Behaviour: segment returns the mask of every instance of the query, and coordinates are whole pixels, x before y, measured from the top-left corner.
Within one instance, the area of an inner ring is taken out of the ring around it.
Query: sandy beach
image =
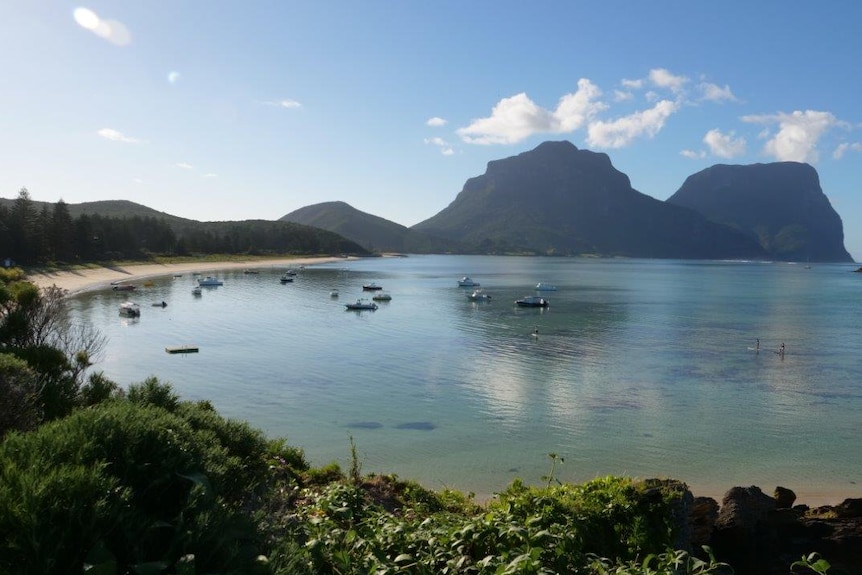
[[[66,290],[71,294],[103,287],[118,282],[132,282],[151,277],[190,273],[214,273],[220,270],[239,269],[262,269],[270,267],[286,267],[318,264],[345,260],[338,257],[308,257],[304,258],[288,258],[246,261],[216,262],[197,262],[162,264],[134,264],[111,267],[102,267],[53,271],[27,274],[26,279],[40,287],[56,286]]]

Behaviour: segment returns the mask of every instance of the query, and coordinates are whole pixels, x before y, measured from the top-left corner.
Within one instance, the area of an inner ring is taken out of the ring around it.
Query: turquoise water
[[[377,258],[306,267],[292,284],[279,284],[284,268],[262,268],[257,276],[232,270],[217,273],[225,284],[192,297],[193,276],[164,277],[130,295],[143,307],[140,319],[120,318],[116,307],[129,295],[106,290],[75,296],[74,317],[91,322],[110,339],[98,369],[124,386],[155,374],[188,399],[210,399],[220,411],[304,448],[310,462],[349,465],[351,436],[355,441],[364,472],[391,472],[435,488],[446,486],[485,495],[503,489],[515,476],[536,484],[550,470],[549,452],[566,459],[556,477],[577,482],[608,474],[682,479],[698,494],[720,495],[734,485],[758,485],[768,492],[780,484],[801,495],[827,493],[861,497],[862,333],[858,325],[862,296],[862,277],[847,266],[747,263],[458,256],[413,256],[405,258]],[[360,287],[369,281],[379,283],[393,298],[370,313],[345,311],[344,303],[371,296]],[[547,309],[516,308],[512,301],[530,293],[539,280],[558,286]],[[456,280],[469,274],[492,296],[491,302],[470,302]],[[165,346],[199,345],[199,354],[168,355]],[[783,341],[786,355],[774,353]],[[164,299],[166,308],[149,306]]]

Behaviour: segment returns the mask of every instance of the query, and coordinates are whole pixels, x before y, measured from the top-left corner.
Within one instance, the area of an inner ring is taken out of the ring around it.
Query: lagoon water
[[[261,268],[258,274],[213,270],[225,283],[193,297],[194,275],[154,278],[154,285],[128,294],[104,289],[77,295],[72,303],[75,321],[89,321],[109,339],[98,369],[123,386],[154,376],[171,383],[184,399],[210,399],[219,411],[303,448],[314,465],[337,461],[347,470],[352,436],[364,472],[395,473],[435,489],[446,486],[486,496],[502,489],[516,477],[538,484],[550,469],[550,452],[566,460],[554,473],[559,480],[578,482],[607,474],[682,479],[698,494],[720,497],[728,487],[758,485],[767,493],[781,484],[804,498],[862,497],[862,369],[862,276],[847,265],[632,260],[459,256],[412,256],[404,258],[375,258],[306,267],[290,285],[278,282],[285,268]],[[362,284],[378,282],[393,298],[374,311],[346,312],[343,303],[371,297]],[[556,285],[547,309],[516,308],[514,299],[531,293],[539,281]],[[493,298],[488,302],[471,303],[456,281],[468,274]],[[120,318],[117,305],[129,297],[143,308],[139,319]],[[199,345],[198,354],[168,355],[165,346]],[[149,306],[164,299],[166,308]],[[775,353],[784,342],[786,354]]]

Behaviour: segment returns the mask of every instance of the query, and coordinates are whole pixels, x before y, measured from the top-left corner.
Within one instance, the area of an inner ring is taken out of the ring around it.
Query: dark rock
[[[775,489],[773,496],[776,503],[776,507],[780,509],[787,508],[792,508],[796,498],[796,494],[791,490],[785,487],[777,486]]]
[[[858,498],[848,498],[834,508],[836,515],[840,518],[858,518],[862,517],[862,499]]]
[[[695,497],[692,504],[689,517],[689,528],[691,535],[691,547],[697,549],[710,544],[719,511],[719,504],[713,498],[705,497]]]

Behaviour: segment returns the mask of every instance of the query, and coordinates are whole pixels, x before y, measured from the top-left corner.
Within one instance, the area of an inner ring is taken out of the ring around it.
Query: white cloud
[[[746,149],[746,143],[745,139],[741,137],[736,139],[733,138],[734,132],[727,134],[723,134],[719,129],[712,129],[704,136],[703,141],[709,148],[711,153],[716,156],[723,158],[731,158],[743,155]]]
[[[667,119],[679,109],[679,104],[669,100],[662,100],[651,108],[628,115],[609,122],[597,121],[590,124],[588,130],[587,143],[594,146],[609,148],[621,148],[631,143],[634,139],[642,136],[653,137],[662,129]]]
[[[98,130],[97,134],[102,137],[109,140],[114,141],[126,143],[140,143],[141,141],[139,139],[127,136],[116,130],[108,128],[104,128],[99,130]]]
[[[629,101],[633,99],[633,93],[621,90],[614,90],[614,101],[617,102]]]
[[[426,121],[426,125],[430,127],[441,127],[449,123],[445,119],[438,117],[433,117]]]
[[[494,106],[490,117],[475,120],[468,126],[455,131],[466,142],[476,144],[513,144],[539,133],[564,133],[571,132],[584,126],[599,112],[607,108],[607,104],[595,100],[601,96],[601,90],[586,79],[579,79],[577,91],[561,97],[555,110],[551,111],[538,106],[524,93],[503,99]]]
[[[205,173],[207,174],[202,174],[201,178],[217,178],[218,176],[217,174],[213,173]]]
[[[175,166],[184,169],[190,170],[194,169],[192,165],[182,162],[180,162],[175,164]]]
[[[424,140],[425,143],[437,146],[440,150],[441,154],[448,156],[453,155],[454,151],[450,144],[442,138],[438,137],[430,138]]]
[[[179,80],[181,76],[180,72],[174,71],[170,71],[167,77],[170,84],[176,84]]]
[[[847,151],[862,151],[862,143],[856,142],[852,143],[842,143],[837,147],[833,153],[833,158],[837,160],[842,158]]]
[[[302,108],[302,104],[296,100],[290,99],[284,99],[276,101],[266,101],[260,102],[264,105],[278,107],[288,109],[297,109]]]
[[[829,112],[807,110],[788,113],[779,113],[771,115],[750,115],[740,118],[745,122],[769,126],[778,125],[778,132],[767,141],[763,149],[764,152],[780,161],[817,162],[819,155],[816,147],[819,140],[830,128],[846,125]],[[768,131],[765,137],[769,137]]]
[[[103,19],[98,16],[95,12],[87,8],[79,7],[73,11],[73,18],[79,26],[112,43],[119,46],[124,46],[131,43],[131,34],[126,26],[121,22],[115,20]]]
[[[677,93],[681,91],[684,86],[688,81],[688,77],[674,75],[666,69],[662,68],[654,69],[649,71],[649,80],[657,87],[670,89],[672,92]]]
[[[683,156],[690,159],[704,159],[707,155],[705,151],[682,150],[679,154]]]
[[[620,82],[622,86],[628,89],[635,90],[642,88],[643,84],[643,79],[634,80],[624,79]]]
[[[701,91],[703,100],[720,102],[721,101],[737,101],[736,97],[732,92],[728,85],[721,87],[715,84],[704,82],[698,86]]]

